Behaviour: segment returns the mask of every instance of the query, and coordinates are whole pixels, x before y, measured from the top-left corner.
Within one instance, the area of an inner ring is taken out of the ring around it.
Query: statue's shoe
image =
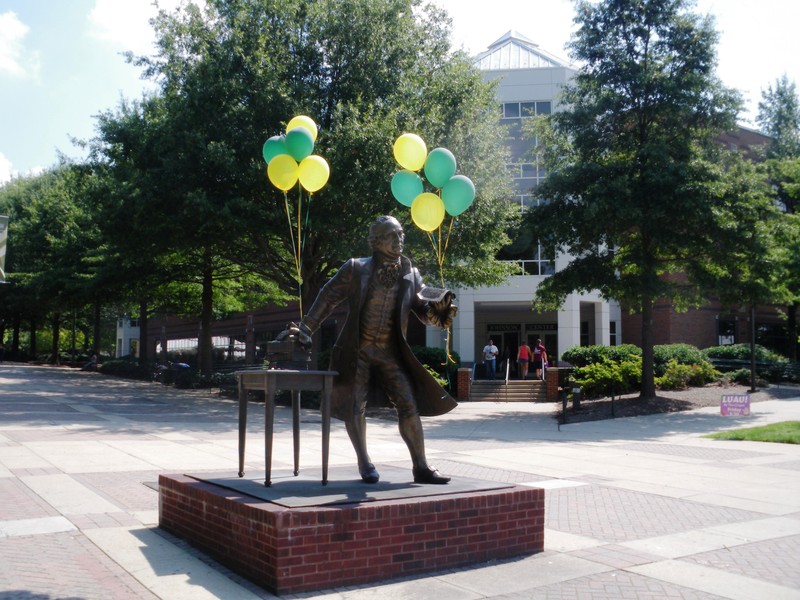
[[[369,463],[362,469],[360,469],[360,475],[363,482],[371,484],[379,482],[380,477],[374,465]]]
[[[432,467],[427,467],[422,469],[413,469],[414,483],[441,484],[447,484],[452,478],[441,475],[438,470]]]

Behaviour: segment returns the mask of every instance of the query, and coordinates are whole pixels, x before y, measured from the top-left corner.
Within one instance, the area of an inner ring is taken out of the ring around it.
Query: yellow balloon
[[[436,194],[430,192],[426,192],[417,196],[412,203],[411,208],[411,216],[414,223],[422,230],[428,232],[432,231],[438,227],[443,221],[445,214],[445,208],[443,202]]]
[[[418,135],[411,133],[405,133],[397,138],[393,146],[394,156],[398,163],[403,167],[411,171],[419,171],[423,166],[427,156],[427,148],[425,142]]]
[[[302,160],[299,165],[299,179],[302,186],[308,191],[313,193],[319,190],[327,183],[330,172],[329,166],[325,159],[317,155],[311,155]]]
[[[293,187],[297,181],[299,176],[297,162],[289,154],[282,154],[276,156],[272,159],[267,167],[268,176],[273,185],[281,190],[286,191]]]
[[[318,133],[318,129],[316,123],[310,117],[303,115],[299,115],[292,118],[286,126],[286,131],[287,133],[293,129],[301,127],[307,130],[311,133],[313,141],[316,141]]]

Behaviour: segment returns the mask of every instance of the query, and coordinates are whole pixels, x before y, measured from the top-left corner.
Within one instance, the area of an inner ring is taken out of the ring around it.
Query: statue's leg
[[[366,431],[366,421],[365,414],[368,389],[369,365],[359,357],[356,373],[353,398],[352,413],[345,422],[347,432],[357,457],[359,472],[363,481],[367,483],[378,483],[379,475],[372,462],[367,450]]]
[[[412,461],[414,481],[418,483],[443,484],[447,483],[451,478],[443,476],[435,469],[429,466],[426,456],[423,429],[417,405],[414,399],[413,388],[409,377],[403,368],[399,365],[397,359],[386,361],[380,361],[379,366],[381,381],[385,392],[397,411],[400,434],[409,450]]]

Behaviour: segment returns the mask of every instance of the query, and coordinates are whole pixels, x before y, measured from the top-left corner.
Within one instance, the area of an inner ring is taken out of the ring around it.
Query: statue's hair
[[[396,218],[390,215],[384,215],[377,218],[370,227],[367,240],[371,248],[375,249],[375,241],[381,236],[390,228],[400,228],[402,231],[402,226]]]

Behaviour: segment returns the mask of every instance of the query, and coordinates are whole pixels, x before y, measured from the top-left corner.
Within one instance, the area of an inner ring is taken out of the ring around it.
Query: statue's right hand
[[[286,339],[297,340],[301,347],[311,347],[312,343],[312,340],[310,332],[306,326],[301,323],[295,323],[293,322],[288,324],[286,329],[278,334],[275,341],[282,341]]]

